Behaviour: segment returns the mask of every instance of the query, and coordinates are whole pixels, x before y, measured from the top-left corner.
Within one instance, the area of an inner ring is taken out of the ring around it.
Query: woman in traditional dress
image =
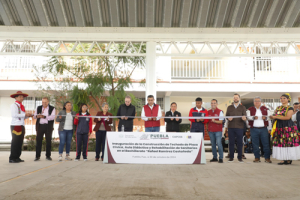
[[[297,128],[293,122],[291,118],[293,114],[293,107],[289,106],[289,102],[291,101],[291,97],[288,93],[281,95],[280,100],[282,105],[276,108],[274,115],[269,118],[274,120],[273,128],[271,134],[273,138],[273,157],[277,159],[282,161],[277,164],[282,165],[292,164],[292,160],[296,160],[300,159],[300,153],[299,138],[300,134]]]

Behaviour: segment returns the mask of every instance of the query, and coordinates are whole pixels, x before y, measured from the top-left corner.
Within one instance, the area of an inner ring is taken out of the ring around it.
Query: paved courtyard
[[[276,165],[279,161],[273,160],[272,165],[262,162],[258,164],[252,162],[253,158],[252,154],[246,154],[247,158],[244,163],[238,163],[236,159],[234,163],[208,163],[211,158],[211,153],[206,153],[207,165],[160,165],[106,164],[94,161],[94,152],[89,153],[89,159],[87,162],[79,161],[80,162],[68,161],[58,162],[56,153],[52,154],[53,161],[47,161],[43,158],[38,162],[33,161],[35,152],[23,152],[22,157],[26,162],[18,164],[9,164],[8,161],[9,152],[0,152],[0,199],[18,199],[22,200],[29,199],[48,199],[52,200],[57,199],[171,199],[210,199],[214,200],[221,199],[234,199],[238,200],[245,199],[300,199],[299,179],[300,161],[293,161],[293,165],[281,166]],[[76,153],[72,152],[73,158]]]

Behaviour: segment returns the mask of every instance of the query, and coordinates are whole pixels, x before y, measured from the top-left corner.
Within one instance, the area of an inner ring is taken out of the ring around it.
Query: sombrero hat
[[[23,97],[27,97],[29,95],[25,93],[24,93],[21,91],[17,91],[17,92],[9,96],[12,98],[15,98],[15,96],[20,95],[25,96]]]

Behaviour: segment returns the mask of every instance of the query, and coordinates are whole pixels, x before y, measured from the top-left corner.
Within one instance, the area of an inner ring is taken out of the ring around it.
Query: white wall
[[[11,117],[10,105],[16,101],[12,98],[8,97],[0,97],[0,125],[1,129],[0,136],[0,141],[10,141],[11,139],[11,133],[10,129]]]

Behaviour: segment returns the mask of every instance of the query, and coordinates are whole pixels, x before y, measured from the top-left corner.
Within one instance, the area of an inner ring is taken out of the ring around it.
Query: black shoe
[[[46,157],[46,160],[52,161],[52,158],[50,157]]]
[[[243,159],[238,159],[239,163],[244,163]]]
[[[288,160],[290,161],[286,161],[286,165],[292,164],[292,160]]]
[[[21,163],[16,159],[11,159],[13,160],[9,160],[9,163]]]
[[[40,159],[40,157],[36,157],[34,161],[39,161]]]
[[[231,158],[227,161],[229,162],[233,162],[233,160],[235,159]]]
[[[16,160],[20,162],[24,162],[24,160],[23,160],[19,158],[17,159]]]
[[[219,159],[218,163],[223,163],[223,159]]]
[[[214,158],[209,161],[211,162],[218,162],[218,159]]]
[[[288,164],[287,161],[283,161],[283,162],[278,163],[278,165],[287,165]]]

